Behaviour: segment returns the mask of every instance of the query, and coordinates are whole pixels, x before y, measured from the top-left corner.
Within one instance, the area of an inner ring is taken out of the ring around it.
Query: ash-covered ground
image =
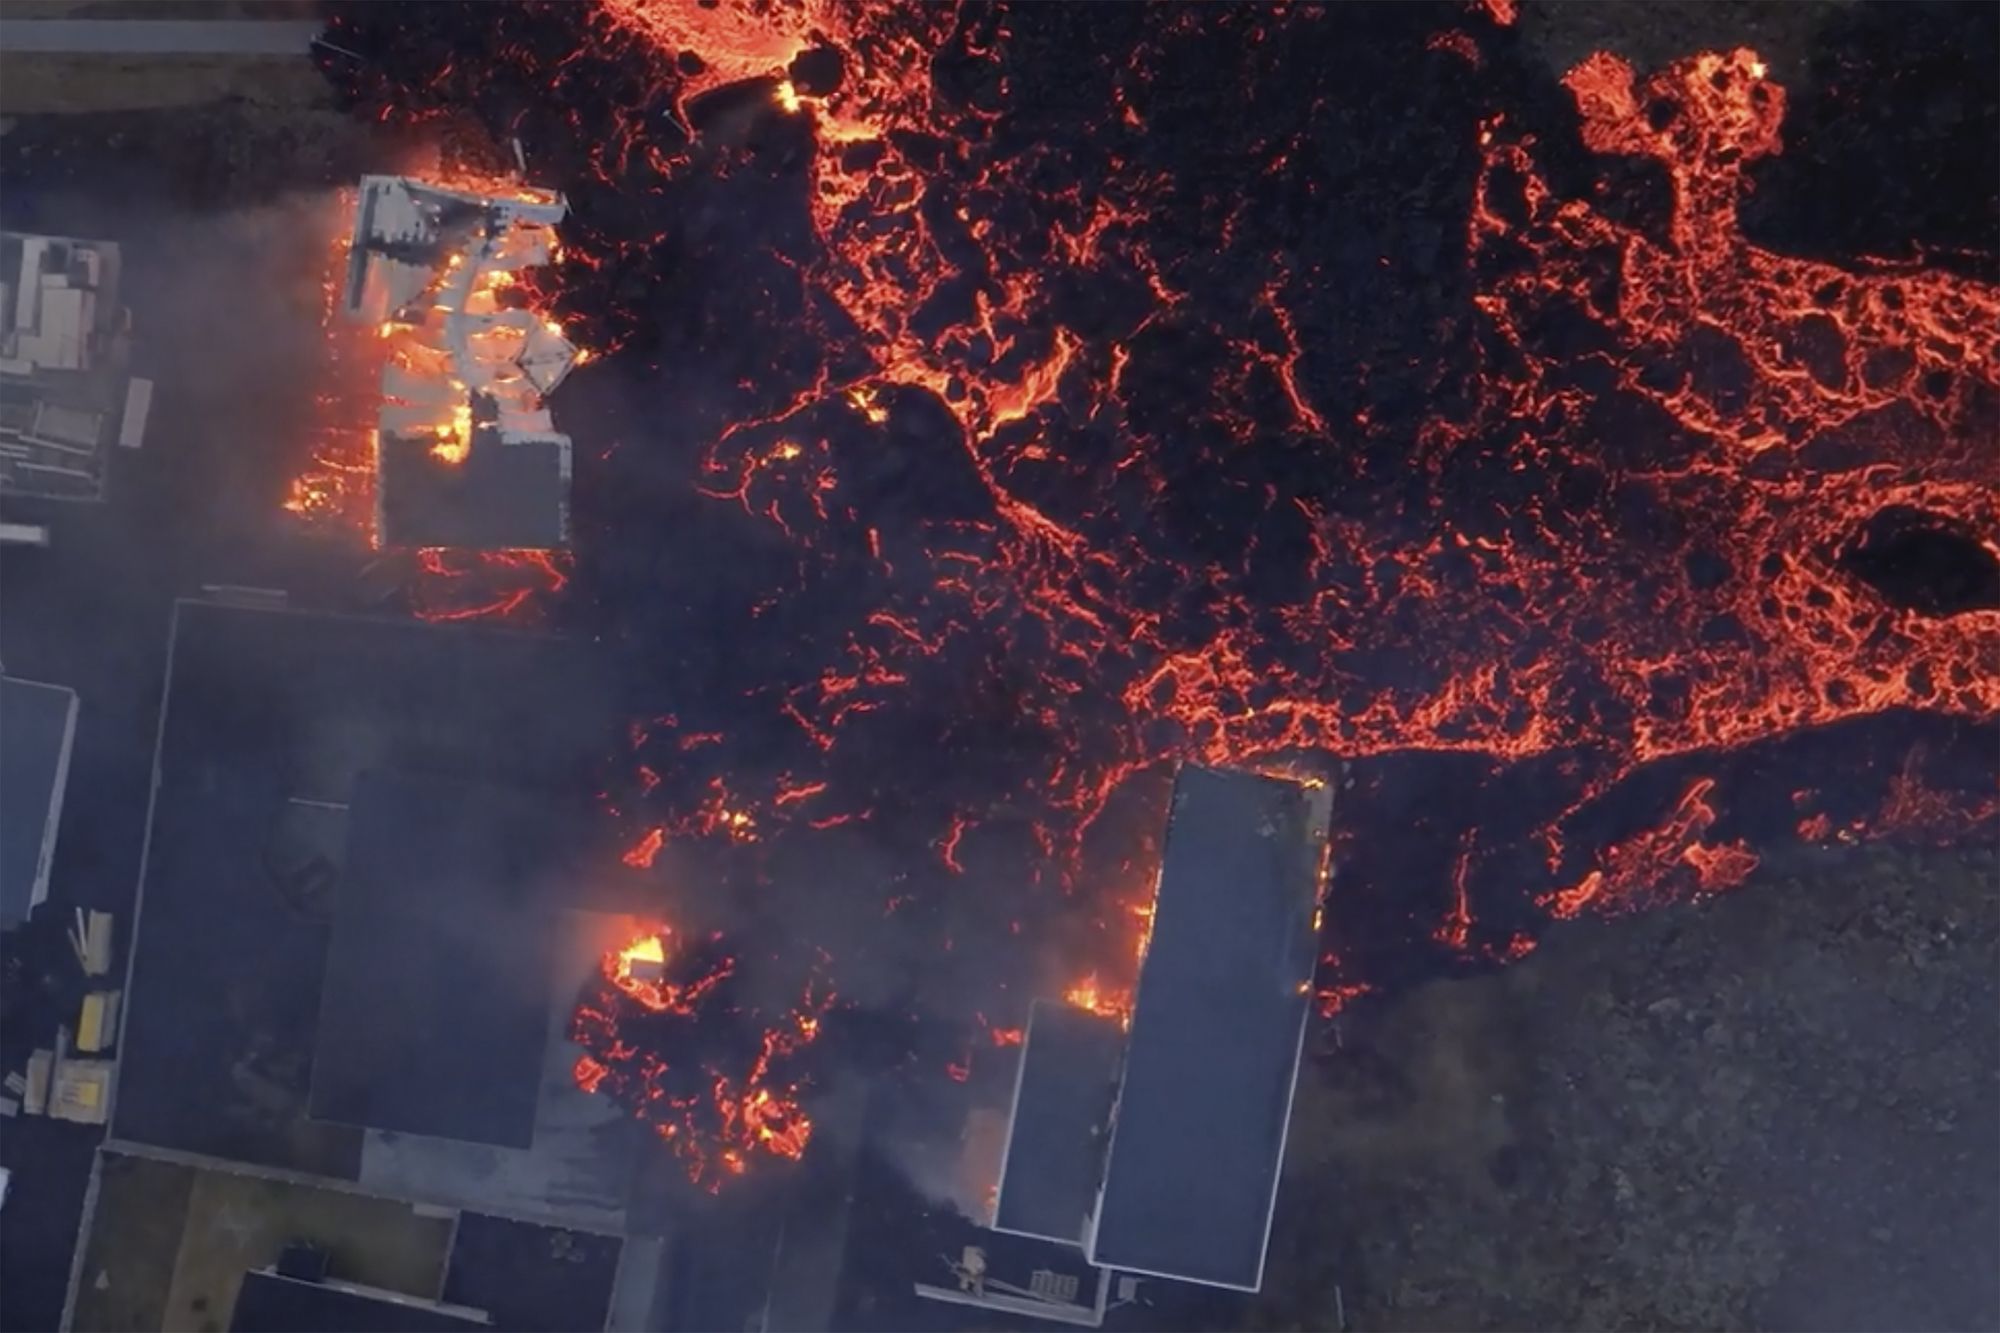
[[[1728,897],[1703,905],[1551,932],[1536,955],[1499,974],[1433,983],[1349,1014],[1302,1079],[1268,1287],[1244,1327],[1330,1328],[1342,1306],[1353,1329],[1590,1328],[1987,1329],[2000,1322],[2000,862],[1991,847],[1951,852],[1869,847],[1767,867]]]

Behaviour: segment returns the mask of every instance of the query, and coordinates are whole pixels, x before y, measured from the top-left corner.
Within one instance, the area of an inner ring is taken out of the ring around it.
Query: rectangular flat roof
[[[374,770],[359,775],[350,799],[346,866],[340,882],[314,1054],[309,1112],[315,1119],[518,1148],[532,1144],[549,1019],[556,928],[546,889],[561,882],[559,834],[543,803],[523,794],[446,777]]]
[[[994,1214],[993,1229],[1081,1246],[1104,1159],[1124,1037],[1119,1021],[1059,1001],[1036,1001],[1023,1044]]]
[[[262,1270],[244,1273],[229,1325],[232,1333],[449,1333],[454,1330],[477,1330],[491,1328],[490,1320],[440,1307],[432,1303],[337,1283],[312,1282]]]
[[[0,812],[0,927],[18,924],[45,897],[49,867],[58,828],[76,720],[77,696],[69,688],[0,676]]]
[[[552,549],[566,546],[568,538],[569,448],[567,441],[476,441],[463,459],[455,464],[435,457],[433,439],[384,436],[379,445],[378,534],[386,545],[483,549]]]
[[[307,1115],[315,1037],[348,844],[349,804],[358,774],[374,769],[477,775],[480,781],[541,793],[550,811],[571,803],[587,819],[589,784],[620,721],[591,645],[468,625],[447,626],[184,601],[177,603],[126,997],[113,1129],[118,1139],[354,1180],[362,1169],[364,1133]]]
[[[1154,910],[1152,938],[1140,978],[1109,1154],[1088,1250],[1095,1265],[1253,1291],[1260,1285],[1315,964],[1314,921],[1320,864],[1328,829],[1330,794],[1324,787],[1243,772],[1187,766],[1176,781]]]

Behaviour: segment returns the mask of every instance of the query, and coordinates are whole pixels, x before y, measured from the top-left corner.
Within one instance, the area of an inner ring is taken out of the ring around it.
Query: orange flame
[[[735,972],[734,959],[725,958],[706,975],[684,985],[666,981],[665,973],[669,957],[665,943],[671,932],[664,927],[641,936],[604,958],[604,974],[610,982],[649,1010],[691,1016],[705,997]]]

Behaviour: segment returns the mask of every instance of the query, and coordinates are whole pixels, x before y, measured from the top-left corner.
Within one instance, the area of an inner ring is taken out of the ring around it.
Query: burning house
[[[580,357],[557,327],[517,304],[510,295],[522,270],[548,263],[555,249],[555,228],[568,209],[562,195],[519,185],[491,194],[393,176],[367,176],[361,182],[340,305],[348,319],[374,326],[390,345],[376,430],[375,538],[381,546],[543,551],[567,545],[571,444],[555,427],[545,401]]]
[[[1331,792],[1321,783],[1189,765],[1176,783],[1146,952],[1127,1033],[1121,1016],[1038,1002],[1022,1050],[993,1216],[993,1229],[1080,1247],[1097,1267],[1248,1291],[1260,1288],[1305,1026],[1310,1012],[1318,911],[1329,833]]]

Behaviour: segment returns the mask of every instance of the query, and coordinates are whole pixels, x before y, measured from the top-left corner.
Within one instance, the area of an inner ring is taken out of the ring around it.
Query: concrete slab
[[[575,1084],[571,1071],[580,1050],[568,1041],[569,1020],[579,988],[597,966],[604,950],[629,937],[636,926],[630,919],[607,914],[575,912],[562,914],[551,988],[551,1010],[531,1147],[517,1149],[369,1130],[363,1141],[359,1179],[365,1188],[393,1194],[439,1200],[462,1208],[611,1232],[623,1231],[634,1150],[642,1144],[633,1121],[608,1100],[584,1093]]]

